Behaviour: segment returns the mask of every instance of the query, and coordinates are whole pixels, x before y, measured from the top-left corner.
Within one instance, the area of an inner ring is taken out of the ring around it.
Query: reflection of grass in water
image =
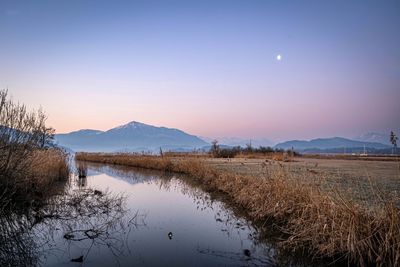
[[[13,214],[8,214],[2,213],[0,216],[0,266],[34,266],[38,264],[38,259],[37,254],[38,248],[33,237],[29,231],[30,225],[24,216]]]
[[[269,258],[261,257],[263,258],[251,255],[251,251],[246,249],[242,252],[237,252],[221,251],[213,250],[208,248],[206,249],[198,248],[197,250],[200,254],[204,254],[235,261],[236,262],[240,262],[245,266],[267,266],[271,265],[272,266],[274,262],[267,260]]]
[[[113,195],[106,192],[104,193],[97,190],[86,189],[74,191],[73,193],[56,200],[56,204],[43,212],[43,216],[54,218],[57,220],[51,220],[49,225],[43,225],[48,229],[61,229],[63,237],[68,243],[68,247],[78,245],[85,248],[81,252],[85,260],[93,247],[99,247],[103,246],[110,250],[110,252],[116,256],[123,252],[126,238],[126,234],[130,232],[132,226],[138,226],[138,213],[134,214],[130,219],[128,216],[128,211],[125,207],[125,198],[121,195]],[[54,207],[59,207],[58,203],[64,203],[63,208],[51,209]]]
[[[67,251],[72,246],[79,244],[81,248],[81,256],[88,257],[92,248],[105,246],[116,256],[122,253],[125,242],[132,228],[140,225],[140,217],[137,213],[128,218],[128,211],[125,207],[125,198],[121,195],[113,195],[107,192],[101,192],[96,190],[86,189],[84,190],[76,190],[71,193],[59,195],[50,199],[43,207],[25,210],[23,214],[10,213],[7,217],[4,213],[0,218],[1,222],[0,229],[0,266],[34,266],[40,264],[40,253],[49,253],[60,238],[67,240]],[[58,251],[63,249],[57,246]]]

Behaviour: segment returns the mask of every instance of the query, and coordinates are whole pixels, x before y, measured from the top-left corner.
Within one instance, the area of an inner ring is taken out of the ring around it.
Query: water
[[[185,176],[125,167],[116,167],[94,164],[88,164],[88,178],[84,179],[75,178],[70,193],[88,192],[90,199],[81,201],[80,205],[88,208],[82,212],[77,204],[71,211],[67,209],[63,215],[35,226],[34,230],[41,243],[38,253],[40,264],[47,266],[212,266],[276,266],[274,258],[275,251],[268,243],[259,241],[257,230],[232,206],[219,195],[206,193],[191,179]],[[101,199],[110,198],[109,209],[103,210],[101,214],[90,214],[99,207],[91,207],[95,199]],[[79,261],[79,256],[83,256],[83,263],[71,262],[71,258]],[[97,194],[87,188],[96,189]],[[64,203],[73,201],[63,199]],[[122,195],[123,199],[118,198]]]

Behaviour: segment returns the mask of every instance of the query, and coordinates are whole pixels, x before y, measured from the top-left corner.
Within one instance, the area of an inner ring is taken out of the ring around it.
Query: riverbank
[[[284,168],[271,172],[265,177],[261,178],[219,170],[201,159],[187,158],[172,158],[153,156],[136,156],[128,154],[101,154],[79,153],[75,159],[93,162],[123,165],[183,173],[187,174],[203,183],[211,190],[217,190],[226,194],[238,205],[242,207],[255,220],[277,226],[284,239],[280,244],[285,249],[306,254],[312,257],[338,259],[347,259],[350,263],[365,266],[373,264],[379,266],[395,266],[399,264],[400,254],[400,218],[399,210],[393,201],[379,202],[380,209],[369,209],[347,198],[336,188],[331,188],[329,194],[315,183],[304,184],[292,179],[288,179],[289,174]],[[378,192],[375,197],[380,197]]]

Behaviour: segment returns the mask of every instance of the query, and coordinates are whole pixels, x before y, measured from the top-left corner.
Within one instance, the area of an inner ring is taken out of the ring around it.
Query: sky
[[[83,0],[53,1],[14,1],[0,0],[0,88],[7,88],[14,99],[32,108],[42,107],[48,115],[48,123],[60,133],[86,128],[105,130],[134,120],[153,125],[177,128],[199,136],[220,137],[267,138],[271,140],[302,139],[336,136],[352,137],[366,132],[400,130],[400,1],[205,1],[87,1]]]

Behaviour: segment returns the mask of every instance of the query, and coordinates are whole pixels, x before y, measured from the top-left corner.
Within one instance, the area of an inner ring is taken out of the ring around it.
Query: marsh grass
[[[58,190],[58,185],[65,184],[68,179],[70,172],[68,162],[68,157],[62,150],[56,149],[46,149],[44,150],[35,150],[30,156],[25,159],[27,162],[24,171],[24,175],[20,175],[12,177],[5,176],[0,178],[1,190],[0,202],[4,209],[4,207],[10,204],[31,204],[36,201],[40,201],[53,194]]]
[[[379,266],[398,266],[400,262],[400,219],[399,209],[396,205],[397,200],[383,197],[383,192],[370,183],[378,208],[370,208],[355,201],[335,185],[330,185],[329,192],[320,185],[324,183],[323,178],[315,178],[316,183],[305,183],[295,179],[290,179],[290,174],[283,168],[259,178],[250,176],[235,174],[217,170],[202,160],[191,158],[173,158],[149,156],[134,156],[127,154],[97,154],[81,153],[76,156],[78,160],[131,166],[184,173],[198,180],[212,190],[216,190],[227,194],[233,202],[242,207],[255,220],[276,227],[282,236],[282,240],[279,244],[282,249],[311,256],[317,258],[345,261],[362,266],[374,265]]]

